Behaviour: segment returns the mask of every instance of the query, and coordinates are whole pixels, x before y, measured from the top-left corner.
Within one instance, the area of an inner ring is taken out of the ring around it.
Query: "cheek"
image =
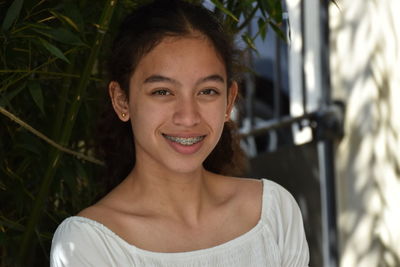
[[[149,137],[150,134],[154,133],[165,120],[166,112],[161,111],[159,105],[152,104],[147,101],[142,101],[139,98],[138,101],[134,101],[130,106],[130,110],[132,127],[134,132],[135,136],[145,136]]]
[[[222,129],[225,121],[225,106],[221,104],[222,105],[217,105],[211,106],[204,108],[203,113],[203,117],[213,128]]]
[[[130,111],[131,121],[134,133],[135,136],[139,136],[141,132],[147,130],[145,129],[149,127],[148,123],[149,123],[153,120],[147,120],[148,116],[150,116],[149,112],[145,105],[141,105],[140,103],[141,103],[140,99],[137,101],[132,101],[130,104]]]

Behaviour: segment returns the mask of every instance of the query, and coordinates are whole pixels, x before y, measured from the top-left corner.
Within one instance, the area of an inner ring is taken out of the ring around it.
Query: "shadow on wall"
[[[387,0],[342,0],[340,10],[334,7],[331,10],[331,59],[332,81],[334,98],[346,101],[345,134],[337,152],[337,183],[340,239],[341,243],[341,267],[354,266],[400,266],[400,214],[399,210],[400,196],[400,80],[398,73],[398,64],[400,60],[400,17],[394,13],[400,10],[400,2]]]
[[[305,230],[310,251],[310,266],[323,266],[322,258],[321,217],[320,192],[318,158],[315,143],[310,143],[300,146],[280,146],[279,149],[271,153],[263,153],[250,160],[250,172],[246,176],[250,177],[267,178],[274,181],[283,186],[295,197],[300,207],[302,212]]]

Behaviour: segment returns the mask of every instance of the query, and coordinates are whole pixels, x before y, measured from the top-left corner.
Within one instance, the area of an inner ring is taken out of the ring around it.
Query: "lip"
[[[177,134],[171,133],[172,134],[168,133],[162,133],[163,136],[167,135],[168,136],[183,138],[193,138],[203,136],[204,136],[205,138],[206,134],[194,133],[175,133]]]
[[[205,139],[207,136],[203,134],[197,134],[189,133],[191,134],[186,133],[172,134],[165,134],[163,133],[162,135],[166,141],[170,146],[173,150],[181,154],[188,155],[193,154],[199,151],[203,144]],[[203,136],[205,137],[200,141],[191,145],[183,145],[179,143],[173,141],[167,138],[166,135],[174,137],[183,138],[193,138]]]

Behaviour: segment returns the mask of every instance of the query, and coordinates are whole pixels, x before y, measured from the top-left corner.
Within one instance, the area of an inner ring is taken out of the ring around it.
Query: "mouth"
[[[205,138],[205,135],[201,136],[185,137],[181,137],[173,136],[165,134],[162,134],[165,138],[171,141],[179,144],[185,146],[190,146],[200,142]]]

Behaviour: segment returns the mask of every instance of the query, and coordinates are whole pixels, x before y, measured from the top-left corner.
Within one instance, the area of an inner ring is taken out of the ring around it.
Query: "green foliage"
[[[0,266],[12,266],[18,264],[25,266],[48,266],[48,257],[52,234],[59,223],[66,217],[76,213],[86,206],[90,205],[103,189],[97,178],[102,170],[101,162],[96,159],[93,149],[96,121],[100,111],[99,103],[106,95],[103,64],[112,34],[123,16],[138,5],[148,1],[111,0],[95,1],[64,0],[58,1],[30,0],[0,1],[0,5],[0,137]],[[234,33],[240,33],[248,46],[253,47],[254,36],[261,35],[264,39],[270,25],[277,31],[281,19],[281,2],[274,0],[237,0],[223,1],[213,0],[215,12],[223,16],[226,24]],[[251,36],[244,31],[255,13],[262,14],[258,19],[259,32]]]
[[[2,29],[5,31],[9,29],[12,24],[17,18],[21,10],[23,2],[23,0],[17,0],[12,3],[7,12],[2,25]]]
[[[269,26],[273,28],[274,32],[281,38],[286,41],[286,38],[279,26],[282,22],[283,18],[282,13],[282,4],[280,0],[230,0],[226,1],[220,0],[210,0],[216,7],[215,12],[222,14],[226,17],[224,20],[226,25],[231,32],[237,35],[240,35],[244,43],[251,49],[256,50],[254,43],[255,39],[259,36],[263,39],[265,39]],[[246,28],[255,17],[257,17],[258,30],[254,35],[249,35]]]

